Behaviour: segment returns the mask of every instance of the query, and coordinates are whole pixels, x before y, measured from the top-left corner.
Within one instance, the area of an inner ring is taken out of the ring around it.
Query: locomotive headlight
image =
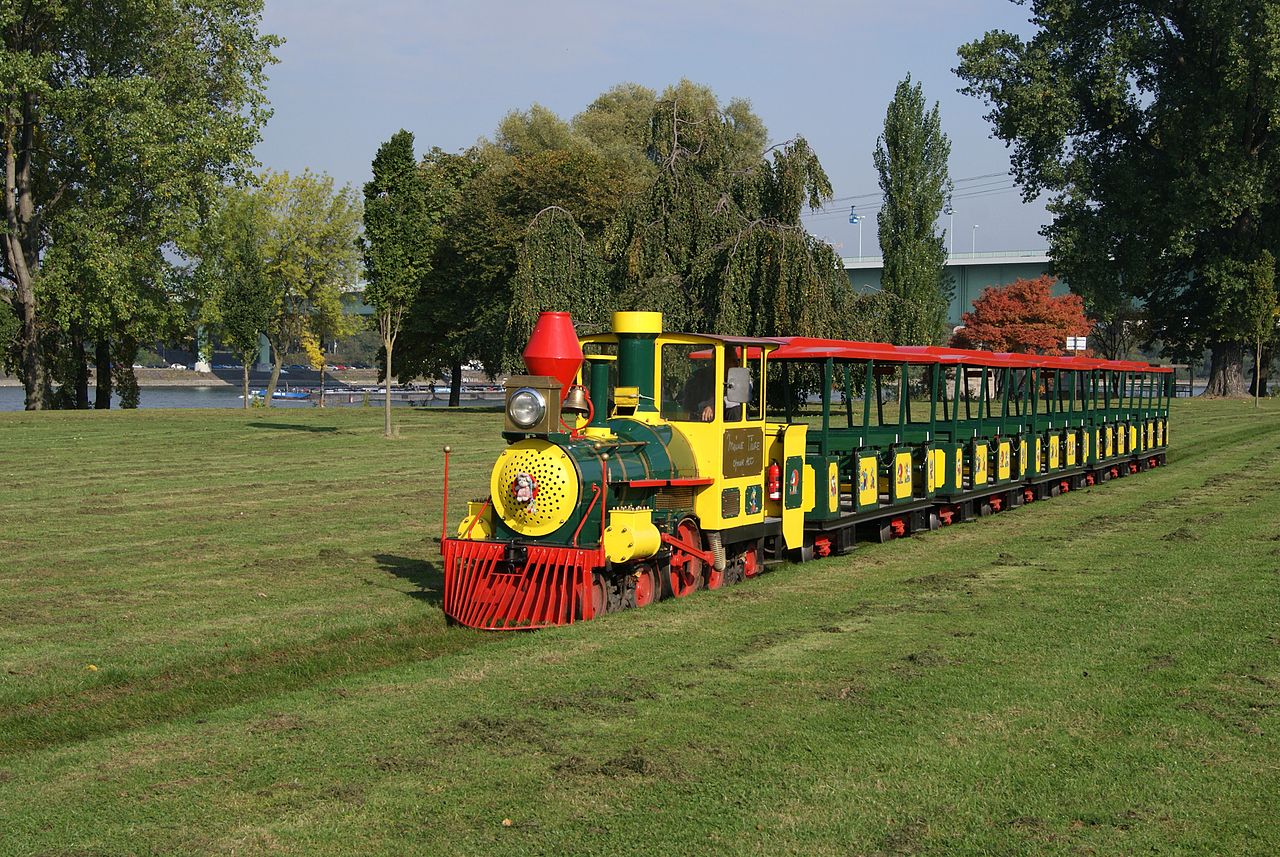
[[[523,428],[528,428],[537,424],[543,417],[546,412],[546,402],[543,396],[539,391],[526,387],[518,390],[512,394],[508,402],[507,409],[508,415],[514,424]]]

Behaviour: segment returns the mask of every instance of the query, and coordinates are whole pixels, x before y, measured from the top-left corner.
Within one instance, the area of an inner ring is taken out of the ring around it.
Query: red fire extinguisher
[[[767,484],[768,496],[770,500],[781,500],[781,468],[777,462],[772,462],[767,471]]]

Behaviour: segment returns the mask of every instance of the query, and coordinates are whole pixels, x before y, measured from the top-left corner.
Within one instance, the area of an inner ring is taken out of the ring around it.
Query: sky
[[[810,232],[832,243],[842,256],[859,256],[859,227],[848,223],[851,203],[862,213],[861,255],[879,255],[874,214],[881,201],[872,156],[895,85],[908,74],[921,84],[928,103],[939,102],[944,131],[952,142],[950,172],[956,186],[949,239],[956,253],[1044,249],[1046,242],[1038,230],[1049,220],[1041,202],[1024,203],[1008,175],[1008,149],[992,137],[984,103],[958,92],[956,48],[994,28],[1028,34],[1027,9],[1008,0],[793,0],[649,0],[645,2],[570,0],[451,2],[399,0],[266,0],[262,30],[285,37],[267,89],[274,111],[256,153],[265,169],[324,172],[360,190],[377,147],[402,127],[414,132],[420,152],[434,145],[453,152],[491,135],[505,113],[540,103],[568,120],[615,83],[636,82],[658,91],[683,78],[711,87],[723,102],[745,97],[765,123],[773,144],[800,135],[807,138],[833,183],[835,202],[803,219]]]

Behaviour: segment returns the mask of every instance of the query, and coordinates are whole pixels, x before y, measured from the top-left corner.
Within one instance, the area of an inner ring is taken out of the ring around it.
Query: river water
[[[192,386],[145,386],[140,388],[140,408],[241,408],[240,387],[224,386],[196,387]],[[23,410],[24,392],[21,387],[0,387],[0,411]],[[362,394],[330,393],[326,397],[326,406],[359,407],[365,403]],[[272,404],[272,408],[314,408],[313,400],[276,400]],[[485,406],[501,407],[501,401],[480,401],[464,400],[463,405],[468,407]],[[431,406],[448,404],[446,397],[432,402],[420,403]],[[369,403],[373,407],[382,408],[382,403],[380,399]],[[113,398],[112,408],[119,407],[119,398]],[[394,402],[395,407],[405,407],[404,403]]]

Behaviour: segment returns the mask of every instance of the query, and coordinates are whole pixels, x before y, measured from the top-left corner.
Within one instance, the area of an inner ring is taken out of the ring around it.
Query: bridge
[[[972,303],[986,287],[1005,285],[1017,279],[1033,279],[1049,272],[1050,262],[1047,251],[1006,251],[952,254],[947,261],[945,270],[952,278],[953,294],[947,318],[952,326],[960,325],[962,313],[972,308]],[[846,257],[841,260],[854,292],[861,294],[880,290],[883,257],[871,257]],[[1059,279],[1052,290],[1055,295],[1066,294],[1068,290],[1067,284]]]

